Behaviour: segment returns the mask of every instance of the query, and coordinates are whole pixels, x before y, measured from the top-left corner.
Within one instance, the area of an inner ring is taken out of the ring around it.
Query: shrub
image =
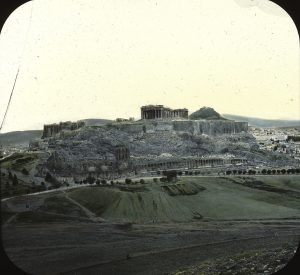
[[[16,185],[18,185],[18,180],[16,175],[14,174],[13,178],[13,182],[11,183],[15,186]]]
[[[145,184],[145,180],[144,179],[140,179],[140,183],[143,184]]]
[[[125,182],[127,184],[129,184],[133,181],[131,179],[127,178],[126,177]]]
[[[21,172],[25,175],[29,175],[29,173],[27,169],[25,168],[23,168]]]

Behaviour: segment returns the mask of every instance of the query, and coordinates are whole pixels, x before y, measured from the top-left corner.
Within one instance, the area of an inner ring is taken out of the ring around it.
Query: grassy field
[[[299,189],[300,180],[300,176],[260,177],[234,177],[235,182],[231,181],[233,177],[188,177],[180,178],[175,185],[180,185],[185,192],[180,192],[176,195],[171,195],[169,190],[174,190],[174,183],[170,183],[170,188],[166,188],[166,183],[150,183],[146,185],[146,190],[138,192],[122,191],[117,187],[90,187],[82,188],[70,191],[69,196],[74,199],[99,216],[109,220],[117,221],[148,222],[176,222],[191,221],[198,218],[219,220],[226,219],[266,219],[289,218],[300,218],[300,198],[291,195],[291,193],[280,193],[280,189],[294,191]],[[274,191],[268,191],[251,187],[251,181],[264,186],[270,186],[279,187]],[[248,186],[242,185],[246,181]],[[199,190],[195,192],[197,185]]]

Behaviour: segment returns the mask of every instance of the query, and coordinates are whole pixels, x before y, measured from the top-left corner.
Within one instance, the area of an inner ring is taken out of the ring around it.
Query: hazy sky
[[[147,104],[163,104],[172,108],[187,107],[191,113],[203,106],[214,107],[218,112],[266,118],[300,119],[299,74],[299,43],[297,30],[292,20],[285,11],[275,4],[266,0],[217,0],[213,1],[201,0],[160,0],[154,1],[138,0],[63,0],[34,0],[23,5],[13,12],[4,25],[0,37],[0,116],[2,120],[18,68],[20,70],[12,100],[2,132],[30,129],[41,129],[43,124],[69,120],[76,120],[88,118],[99,118],[114,119],[118,117],[131,117],[140,118],[140,106]]]

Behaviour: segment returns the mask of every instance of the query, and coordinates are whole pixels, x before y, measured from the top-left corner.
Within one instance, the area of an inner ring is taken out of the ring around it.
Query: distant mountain
[[[215,120],[224,119],[221,115],[212,108],[210,107],[203,107],[201,108],[190,115],[189,118],[193,120],[204,119],[211,120]]]
[[[42,135],[43,130],[28,130],[26,131],[17,131],[5,133],[0,134],[0,145],[16,145],[27,146],[29,145],[29,141],[36,138],[40,138]]]
[[[8,145],[12,146],[16,145],[21,146],[28,146],[30,140],[38,138],[42,138],[41,137],[43,133],[43,130],[27,130],[25,131],[16,131],[5,133],[0,134],[0,145],[6,146]],[[112,120],[104,119],[83,119],[83,120],[86,124],[86,126],[100,126],[112,122]]]
[[[259,127],[267,127],[265,128],[272,127],[276,128],[283,127],[295,127],[300,126],[300,120],[279,120],[263,119],[259,118],[242,116],[227,114],[223,114],[224,117],[231,120],[248,122],[250,126]]]

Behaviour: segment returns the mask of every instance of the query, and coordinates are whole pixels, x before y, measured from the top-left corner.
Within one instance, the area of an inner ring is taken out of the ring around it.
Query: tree
[[[100,185],[100,180],[98,178],[96,181],[97,186],[98,185]]]
[[[281,169],[281,173],[284,174],[286,173],[286,170],[285,169]]]
[[[11,184],[15,185],[13,186],[18,185],[18,180],[16,175],[14,173],[13,179],[13,183]]]
[[[104,186],[107,182],[105,179],[102,179],[101,182]]]
[[[264,168],[261,172],[262,174],[266,174],[267,172],[266,168],[265,170]]]
[[[25,168],[23,168],[21,172],[25,175],[29,175],[29,173],[27,169]]]
[[[47,172],[45,177],[45,181],[50,182],[54,181],[53,180],[53,179],[52,175],[48,172]]]
[[[127,184],[129,184],[133,181],[131,179],[127,178],[126,177],[125,182]]]
[[[230,175],[232,173],[231,170],[227,170],[226,173],[226,175]]]
[[[157,182],[157,178],[153,178],[153,182],[157,183],[155,182]]]
[[[8,179],[9,178],[11,180],[13,180],[13,176],[11,172],[9,171]]]
[[[89,175],[86,180],[88,180],[86,181],[90,184],[93,184],[95,182],[95,178]]]
[[[177,176],[177,174],[176,170],[171,170],[167,171],[163,171],[165,172],[163,173],[167,180],[167,181],[172,182],[170,181],[176,180]]]
[[[182,176],[183,172],[182,174],[182,171],[179,171],[177,174],[180,176]]]
[[[145,184],[145,180],[144,179],[140,179],[140,183],[143,184]]]

